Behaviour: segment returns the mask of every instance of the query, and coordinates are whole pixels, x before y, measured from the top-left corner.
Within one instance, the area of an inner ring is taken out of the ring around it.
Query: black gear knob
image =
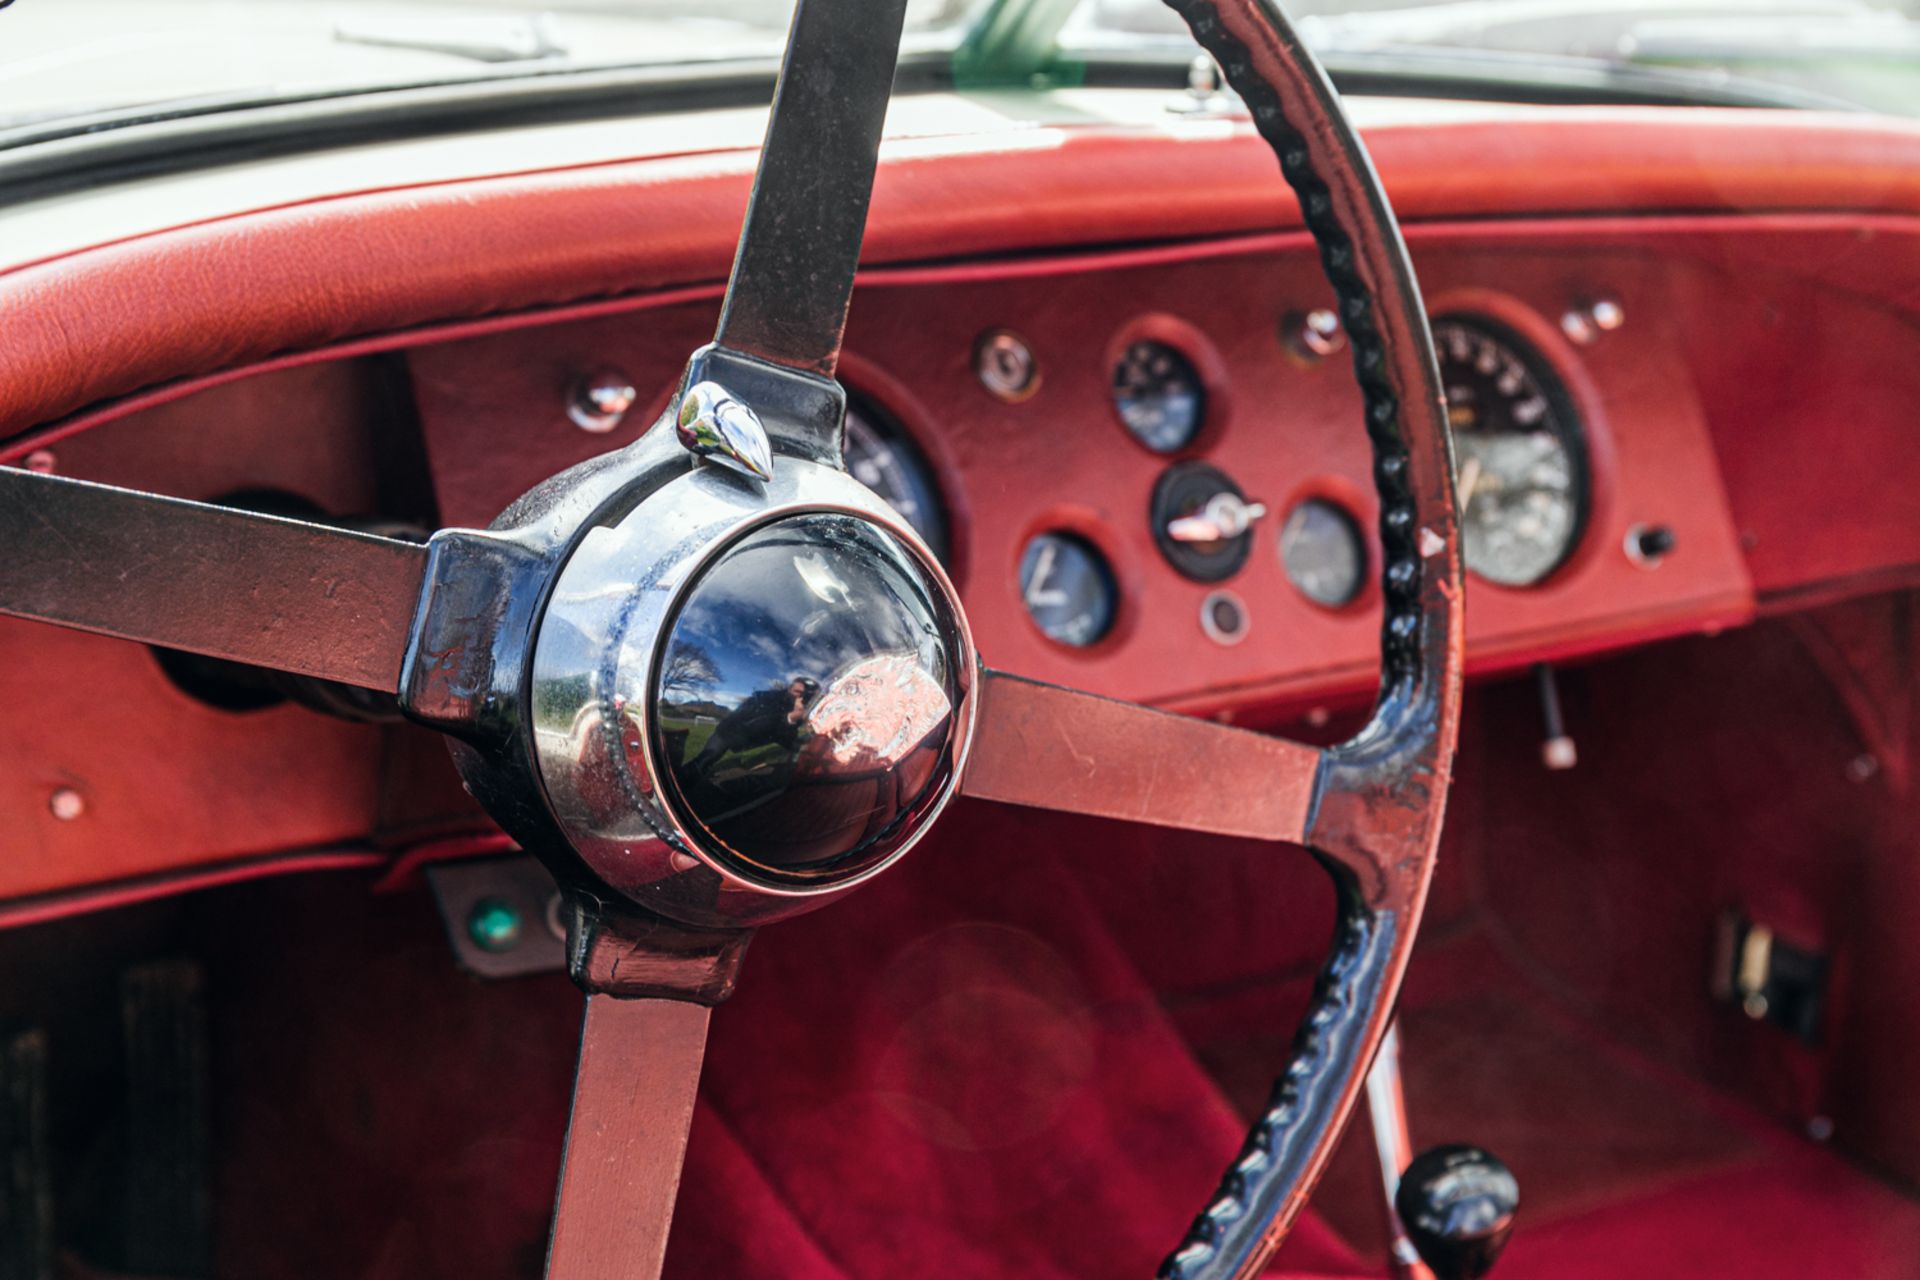
[[[1432,1148],[1415,1158],[1402,1174],[1393,1204],[1413,1246],[1438,1280],[1475,1280],[1489,1272],[1509,1239],[1519,1199],[1517,1183],[1511,1171],[1494,1155],[1475,1146],[1452,1144]]]

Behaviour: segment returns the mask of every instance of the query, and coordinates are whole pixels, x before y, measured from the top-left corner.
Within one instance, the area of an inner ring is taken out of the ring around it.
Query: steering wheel
[[[1424,309],[1389,206],[1330,84],[1271,0],[1170,0],[1248,107],[1298,198],[1350,337],[1379,491],[1385,610],[1380,692],[1371,722],[1350,742],[1325,750],[1015,678],[980,664],[955,590],[915,531],[843,470],[844,396],[833,379],[906,0],[801,0],[716,342],[694,354],[669,413],[637,442],[543,482],[483,531],[445,529],[424,545],[0,468],[0,611],[394,693],[409,716],[446,734],[470,791],[555,874],[567,906],[569,970],[590,996],[549,1276],[658,1274],[711,1006],[731,992],[753,929],[844,896],[906,855],[955,795],[1304,846],[1336,882],[1339,924],[1293,1054],[1240,1152],[1159,1274],[1215,1280],[1259,1273],[1307,1200],[1382,1038],[1422,913],[1448,792],[1463,677],[1462,584],[1448,428]]]

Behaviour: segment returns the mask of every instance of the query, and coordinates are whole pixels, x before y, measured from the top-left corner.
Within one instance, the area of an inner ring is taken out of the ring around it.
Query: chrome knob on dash
[[[610,432],[621,423],[638,399],[638,392],[631,380],[618,370],[608,368],[599,370],[575,383],[567,402],[567,416],[581,430],[596,434]]]
[[[1268,513],[1264,504],[1245,500],[1235,493],[1223,491],[1211,497],[1199,511],[1170,520],[1166,526],[1167,537],[1177,542],[1192,544],[1212,544],[1232,540],[1245,534],[1252,524]]]

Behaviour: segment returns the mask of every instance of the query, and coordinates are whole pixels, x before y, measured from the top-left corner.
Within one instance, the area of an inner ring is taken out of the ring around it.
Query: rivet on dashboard
[[[575,383],[568,397],[567,414],[570,420],[582,430],[598,434],[612,431],[619,425],[638,398],[638,392],[629,379],[617,370],[607,368],[599,370]]]
[[[1591,345],[1604,333],[1619,329],[1624,323],[1624,310],[1617,300],[1605,297],[1580,303],[1569,308],[1561,317],[1561,329],[1569,339],[1579,345]]]
[[[1030,397],[1038,389],[1040,381],[1037,359],[1029,345],[1018,335],[1007,329],[994,329],[982,334],[975,344],[974,355],[975,371],[983,387],[997,398],[1008,403],[1017,403]]]
[[[48,808],[53,817],[61,821],[73,821],[83,816],[86,811],[86,801],[79,791],[71,787],[60,787],[51,792],[48,802]]]
[[[1320,308],[1302,313],[1290,313],[1281,320],[1280,337],[1290,355],[1301,364],[1312,365],[1344,349],[1348,342],[1337,312],[1327,308]]]

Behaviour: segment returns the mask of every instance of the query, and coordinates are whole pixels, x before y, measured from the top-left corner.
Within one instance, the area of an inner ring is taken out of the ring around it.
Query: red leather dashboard
[[[1585,421],[1593,454],[1592,514],[1574,556],[1534,589],[1474,585],[1468,620],[1472,668],[1484,671],[1736,624],[1762,609],[1920,580],[1920,452],[1910,448],[1911,406],[1920,400],[1920,130],[1890,123],[1754,112],[1447,107],[1367,130],[1435,314],[1486,315],[1527,339],[1560,374]],[[1257,718],[1363,696],[1377,655],[1377,589],[1336,611],[1310,604],[1283,575],[1271,521],[1232,586],[1252,620],[1248,643],[1217,647],[1197,625],[1204,589],[1168,568],[1147,529],[1147,498],[1164,463],[1125,435],[1107,402],[1112,355],[1124,335],[1163,322],[1194,336],[1215,408],[1195,450],[1279,512],[1303,495],[1330,496],[1373,523],[1357,397],[1341,357],[1308,367],[1286,357],[1279,319],[1328,301],[1296,211],[1249,128],[1217,121],[1152,130],[1055,127],[899,143],[883,167],[842,377],[901,423],[933,463],[952,519],[954,569],[985,659],[1017,673],[1206,713]],[[687,353],[710,334],[752,156],[733,149],[332,196],[157,230],[0,272],[0,462],[48,449],[62,472],[194,496],[284,488],[340,513],[376,511],[384,436],[420,429],[442,520],[481,524],[535,480],[629,437],[663,403]],[[472,824],[429,741],[283,708],[241,715],[206,708],[174,689],[143,649],[0,623],[0,695],[23,730],[0,742],[0,819],[12,833],[0,900],[287,850],[394,843]],[[1107,553],[1123,596],[1115,630],[1091,650],[1068,650],[1041,637],[1021,608],[1016,566],[1026,537],[1048,527],[1074,530]],[[582,434],[562,411],[573,378],[611,363],[651,398],[614,437]],[[1040,359],[1040,390],[1017,405],[988,396],[971,369],[974,339],[998,326],[1018,330]],[[1569,305],[1602,295],[1620,300],[1627,322],[1587,347],[1571,344],[1556,322]],[[1677,550],[1651,570],[1621,550],[1631,525],[1670,525]],[[395,404],[366,355],[403,350],[413,405]],[[46,797],[62,785],[87,796],[83,820],[52,819]]]

